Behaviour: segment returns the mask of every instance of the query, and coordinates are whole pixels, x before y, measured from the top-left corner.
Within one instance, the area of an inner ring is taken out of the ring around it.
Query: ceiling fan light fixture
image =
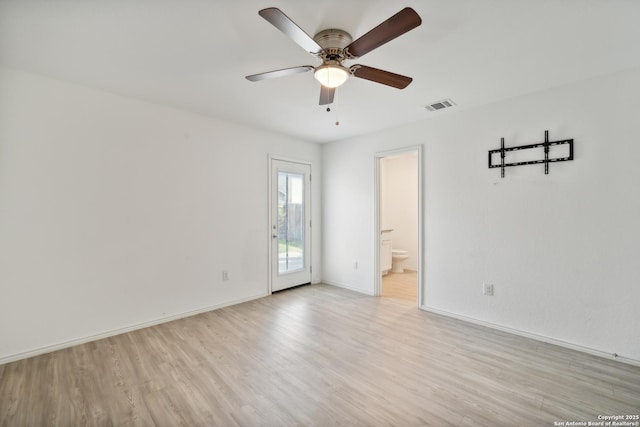
[[[322,85],[328,88],[335,88],[340,86],[346,82],[351,74],[350,70],[341,65],[333,64],[327,64],[319,66],[315,69],[314,76]]]

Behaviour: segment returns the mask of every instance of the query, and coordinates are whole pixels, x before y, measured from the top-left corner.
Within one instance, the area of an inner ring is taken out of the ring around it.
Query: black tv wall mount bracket
[[[545,167],[545,174],[549,174],[549,163],[556,162],[560,162],[573,160],[574,156],[573,139],[569,139],[556,141],[549,141],[549,131],[545,130],[545,141],[541,143],[510,147],[505,147],[504,138],[501,138],[501,149],[488,150],[488,168],[501,168],[501,177],[504,178],[505,174],[505,167],[509,167],[534,164],[539,164],[544,163]],[[505,163],[506,153],[521,150],[535,149],[536,148],[543,148],[544,158],[539,160],[520,161]],[[563,157],[549,158],[550,147],[560,145],[568,145],[569,149],[569,156]],[[500,153],[500,163],[495,165],[492,161],[493,154]]]

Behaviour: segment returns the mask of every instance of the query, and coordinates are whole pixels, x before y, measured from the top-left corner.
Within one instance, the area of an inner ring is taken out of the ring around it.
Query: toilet
[[[408,251],[396,249],[392,249],[392,266],[391,273],[404,273],[404,261],[410,257]]]

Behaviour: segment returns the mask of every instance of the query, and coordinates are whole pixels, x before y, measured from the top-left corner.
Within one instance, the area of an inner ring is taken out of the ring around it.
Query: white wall
[[[393,249],[405,250],[409,252],[409,257],[404,263],[405,268],[417,270],[418,260],[418,165],[416,152],[386,157],[380,160],[381,229],[393,229],[392,238]]]
[[[323,281],[373,294],[374,190],[374,153],[385,150],[424,144],[425,288],[424,307],[559,341],[640,361],[640,269],[637,262],[640,237],[640,167],[640,69],[634,69],[470,110],[448,113],[422,123],[329,144],[323,147],[324,178],[323,197],[324,238]],[[509,168],[503,180],[498,169],[487,169],[487,150],[499,147],[501,137],[505,137],[507,146],[541,142],[547,128],[552,139],[575,138],[575,161],[550,165],[550,174],[545,177],[542,165]],[[482,296],[482,281],[495,284],[495,297]],[[359,260],[360,269],[353,270],[352,261]]]
[[[4,68],[0,72],[0,363],[63,344],[195,311],[266,295],[268,283],[268,154],[309,161],[317,178],[321,178],[320,146],[282,136]],[[314,281],[320,281],[320,220],[315,220],[313,242]],[[320,219],[320,179],[314,179],[313,217]],[[221,281],[221,270],[229,270],[230,281]]]

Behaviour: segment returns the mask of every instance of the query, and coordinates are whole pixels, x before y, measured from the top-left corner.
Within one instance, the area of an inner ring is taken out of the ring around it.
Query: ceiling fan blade
[[[334,96],[335,92],[335,88],[329,88],[322,85],[321,84],[321,89],[320,96],[319,105],[327,105],[333,103]]]
[[[259,10],[259,15],[269,22],[290,38],[297,44],[307,51],[314,54],[318,54],[323,51],[322,47],[316,43],[313,39],[279,9],[274,7]]]
[[[355,65],[351,67],[352,74],[356,77],[365,79],[382,84],[400,89],[404,89],[406,87],[412,82],[412,78],[382,70],[362,65]]]
[[[412,8],[408,7],[402,10],[348,45],[346,49],[351,57],[360,57],[420,25],[422,21],[419,15]]]
[[[300,67],[295,67],[266,72],[252,75],[246,76],[246,79],[252,81],[260,81],[270,79],[283,77],[295,74],[309,71],[315,68],[312,66],[298,66]]]

